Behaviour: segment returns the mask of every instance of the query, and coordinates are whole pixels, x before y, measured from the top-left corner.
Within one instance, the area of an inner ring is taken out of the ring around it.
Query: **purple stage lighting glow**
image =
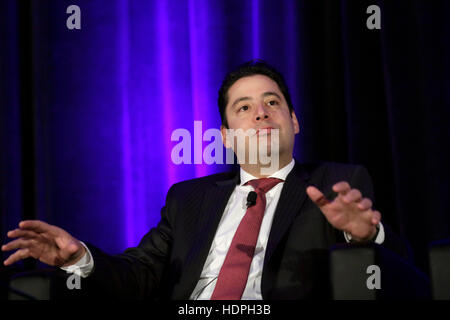
[[[259,32],[260,29],[259,24],[259,0],[252,0],[252,8],[251,12],[252,16],[252,50],[253,58],[260,58],[260,53]]]

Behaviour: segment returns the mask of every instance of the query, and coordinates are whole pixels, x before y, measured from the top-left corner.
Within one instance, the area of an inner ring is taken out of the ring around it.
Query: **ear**
[[[221,125],[220,129],[223,143],[226,148],[231,148],[232,146],[232,142],[228,141],[227,136],[227,132],[228,128],[227,128],[223,125]]]
[[[300,125],[298,124],[297,115],[296,117],[295,113],[293,109],[291,112],[291,117],[292,125],[294,128],[294,133],[296,134],[300,132]]]
[[[292,118],[291,120],[293,124],[294,129],[294,133],[296,134],[299,133],[300,130],[299,123],[296,116],[294,111],[292,111],[291,114],[291,118]]]

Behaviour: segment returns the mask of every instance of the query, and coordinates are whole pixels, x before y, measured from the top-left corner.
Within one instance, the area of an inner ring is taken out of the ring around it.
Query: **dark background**
[[[157,223],[167,190],[175,182],[229,169],[226,165],[174,165],[170,160],[170,151],[175,144],[169,137],[176,128],[186,128],[193,134],[193,120],[203,120],[203,131],[221,126],[216,101],[220,81],[228,70],[249,59],[260,58],[272,64],[285,75],[301,127],[294,153],[300,161],[333,161],[362,164],[369,170],[375,184],[376,208],[381,211],[384,221],[412,245],[416,266],[428,273],[428,245],[433,241],[450,237],[449,183],[450,27],[450,0],[336,1],[143,1],[139,0],[101,1],[59,1],[0,0],[0,185],[1,239],[6,242],[6,232],[23,219],[41,219],[64,228],[80,239],[91,242],[112,254],[136,244],[146,231]],[[74,3],[82,9],[82,30],[68,30],[66,8]],[[368,30],[366,8],[374,3],[381,8],[381,30]],[[32,262],[24,267],[35,267]]]

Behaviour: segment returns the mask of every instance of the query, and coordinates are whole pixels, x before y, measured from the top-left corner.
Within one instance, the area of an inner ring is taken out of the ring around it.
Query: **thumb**
[[[68,253],[68,254],[72,255],[78,252],[81,248],[82,247],[76,244],[78,243],[74,242],[72,242],[68,244],[66,249]]]
[[[67,260],[69,259],[74,255],[78,256],[79,254],[82,250],[82,245],[78,243],[79,242],[75,239],[59,238],[59,237],[55,239],[56,243],[60,249],[60,254],[63,258],[63,259]]]
[[[329,202],[320,190],[313,186],[309,186],[308,188],[307,186],[306,192],[307,194],[314,203],[320,208],[324,206],[329,203]]]

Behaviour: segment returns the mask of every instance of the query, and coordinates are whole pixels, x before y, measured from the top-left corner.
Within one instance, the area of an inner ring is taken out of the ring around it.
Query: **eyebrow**
[[[279,99],[282,100],[279,94],[275,93],[277,92],[267,91],[269,92],[265,92],[260,96],[264,98],[266,98],[265,97],[274,95],[275,96]],[[246,96],[245,97],[241,97],[235,100],[232,105],[231,107],[233,108],[235,105],[242,101],[250,100],[253,98]]]

